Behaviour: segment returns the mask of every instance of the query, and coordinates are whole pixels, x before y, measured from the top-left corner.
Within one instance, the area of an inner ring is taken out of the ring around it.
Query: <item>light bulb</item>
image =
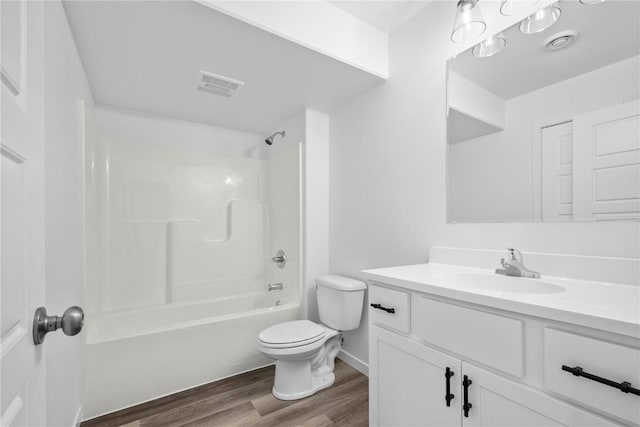
[[[520,31],[525,34],[534,34],[543,31],[548,28],[556,22],[560,16],[561,12],[560,8],[554,5],[552,5],[537,11],[533,14],[521,21],[520,26]]]
[[[480,58],[493,56],[499,52],[505,47],[506,43],[506,38],[502,32],[501,32],[490,37],[477,45],[473,47],[472,51],[473,55]]]

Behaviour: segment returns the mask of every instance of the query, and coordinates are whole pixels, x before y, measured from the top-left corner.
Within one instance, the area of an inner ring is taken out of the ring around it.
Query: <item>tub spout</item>
[[[281,283],[275,283],[273,284],[268,284],[268,291],[281,290],[283,289],[283,284]]]

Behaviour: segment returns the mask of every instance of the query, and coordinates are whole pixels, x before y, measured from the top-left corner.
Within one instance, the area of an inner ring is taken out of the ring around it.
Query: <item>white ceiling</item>
[[[342,9],[348,13],[362,20],[387,33],[391,33],[398,28],[425,7],[425,6],[433,0],[415,0],[411,1],[403,0],[379,0],[375,1],[357,0],[329,0],[329,2]]]
[[[283,121],[305,108],[329,112],[363,92],[381,83],[382,79],[191,1],[65,1],[64,6],[96,103],[269,135]],[[198,70],[204,70],[245,82],[245,87],[232,98],[224,98],[196,90]]]
[[[477,83],[505,100],[553,84],[625,59],[640,54],[640,1],[610,0],[593,5],[584,5],[575,0],[564,0],[559,3],[562,12],[558,21],[546,30],[538,34],[526,35],[521,33],[517,25],[505,31],[507,43],[504,49],[494,56],[487,58],[475,58],[469,49],[448,62],[450,69]],[[559,32],[570,29],[577,30],[578,38],[574,44],[563,50],[548,52],[543,49],[546,40]]]

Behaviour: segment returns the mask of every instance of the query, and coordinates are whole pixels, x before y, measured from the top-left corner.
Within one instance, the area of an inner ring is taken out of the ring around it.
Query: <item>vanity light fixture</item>
[[[521,15],[529,10],[533,6],[539,2],[539,0],[503,0],[500,9],[500,13],[505,16]]]
[[[548,28],[556,22],[560,16],[561,12],[560,8],[554,4],[537,11],[520,22],[520,31],[525,34],[532,34],[541,32]]]
[[[502,50],[506,44],[506,38],[503,32],[501,32],[490,37],[477,45],[473,47],[472,52],[474,56],[479,58],[490,57],[496,54]]]
[[[457,12],[451,36],[451,40],[456,43],[463,43],[474,39],[484,33],[486,25],[481,12],[478,6],[478,0],[459,0],[457,4]]]

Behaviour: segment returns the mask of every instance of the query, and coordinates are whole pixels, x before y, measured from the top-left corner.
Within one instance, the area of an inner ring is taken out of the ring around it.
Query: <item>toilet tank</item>
[[[358,328],[360,323],[366,285],[364,282],[349,278],[332,275],[321,276],[316,279],[316,291],[319,315],[321,323],[335,330],[344,331],[350,330]]]

